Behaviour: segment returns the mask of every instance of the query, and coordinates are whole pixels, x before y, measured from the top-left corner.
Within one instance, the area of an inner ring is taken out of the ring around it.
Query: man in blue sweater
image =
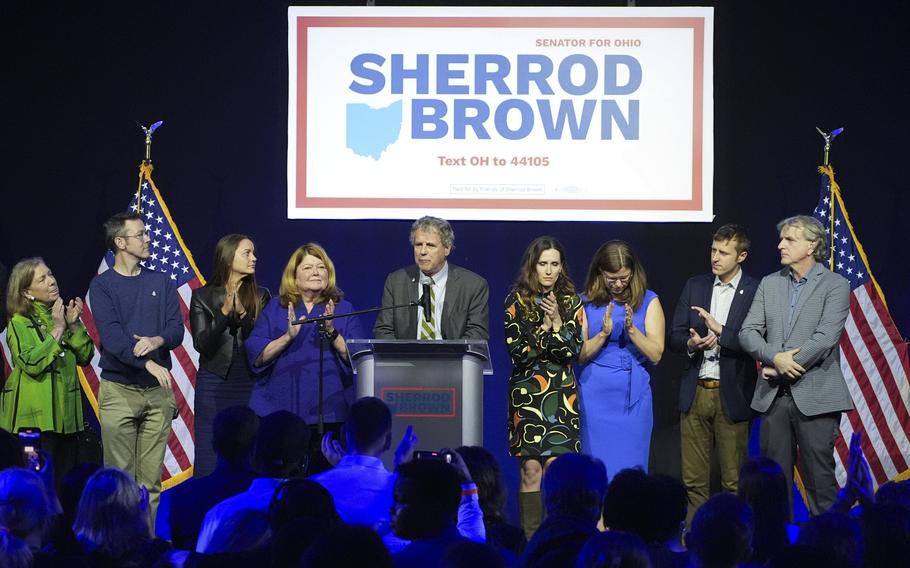
[[[139,263],[150,256],[149,237],[141,216],[122,213],[111,217],[104,225],[108,245],[114,254],[115,266],[92,279],[89,292],[92,310],[101,341],[99,408],[105,465],[120,468],[132,474],[138,483],[148,489],[153,525],[160,492],[162,467],[167,439],[176,408],[170,373],[171,363],[170,351],[182,343],[184,328],[176,289],[165,274],[143,269]]]

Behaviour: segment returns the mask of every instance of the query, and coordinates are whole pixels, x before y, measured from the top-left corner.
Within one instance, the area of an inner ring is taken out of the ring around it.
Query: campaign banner
[[[426,215],[462,220],[712,221],[713,168],[713,8],[501,8],[289,7],[288,218],[411,219]]]

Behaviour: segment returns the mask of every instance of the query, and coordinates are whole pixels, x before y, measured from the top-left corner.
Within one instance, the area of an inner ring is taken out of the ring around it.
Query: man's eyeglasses
[[[137,238],[141,240],[142,240],[149,236],[149,233],[146,231],[144,231],[140,233],[135,235],[120,235],[124,238]]]

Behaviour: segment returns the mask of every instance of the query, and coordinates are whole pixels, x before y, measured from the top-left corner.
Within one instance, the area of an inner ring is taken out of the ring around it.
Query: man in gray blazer
[[[383,307],[418,303],[422,305],[381,311],[374,326],[374,336],[378,339],[489,339],[489,292],[486,280],[470,271],[447,262],[447,257],[454,248],[454,233],[448,221],[433,217],[422,217],[413,223],[410,234],[416,264],[393,272],[386,278],[382,302]]]
[[[762,453],[780,464],[792,485],[793,469],[798,448],[802,474],[811,513],[815,515],[829,510],[837,491],[833,450],[842,412],[854,408],[840,366],[839,341],[848,315],[850,290],[848,281],[819,262],[828,259],[825,229],[818,220],[807,216],[794,216],[779,222],[781,263],[784,268],[763,278],[739,334],[741,346],[764,366],[751,403],[752,408],[762,413],[760,439]]]

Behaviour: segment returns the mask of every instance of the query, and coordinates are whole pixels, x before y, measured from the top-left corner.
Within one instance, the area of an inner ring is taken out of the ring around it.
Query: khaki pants
[[[162,468],[167,440],[176,407],[173,391],[159,387],[146,388],[135,385],[126,385],[106,380],[100,380],[99,409],[105,465],[121,469],[131,474],[139,485],[145,486],[148,491],[152,528],[154,524],[160,493]]]
[[[716,447],[721,479],[721,486],[724,491],[737,492],[739,470],[747,452],[749,425],[749,421],[732,422],[723,411],[719,388],[708,389],[698,385],[693,403],[688,412],[681,414],[680,424],[682,460],[682,480],[688,492],[689,502],[687,522],[690,522],[697,508],[709,498],[712,450]]]

